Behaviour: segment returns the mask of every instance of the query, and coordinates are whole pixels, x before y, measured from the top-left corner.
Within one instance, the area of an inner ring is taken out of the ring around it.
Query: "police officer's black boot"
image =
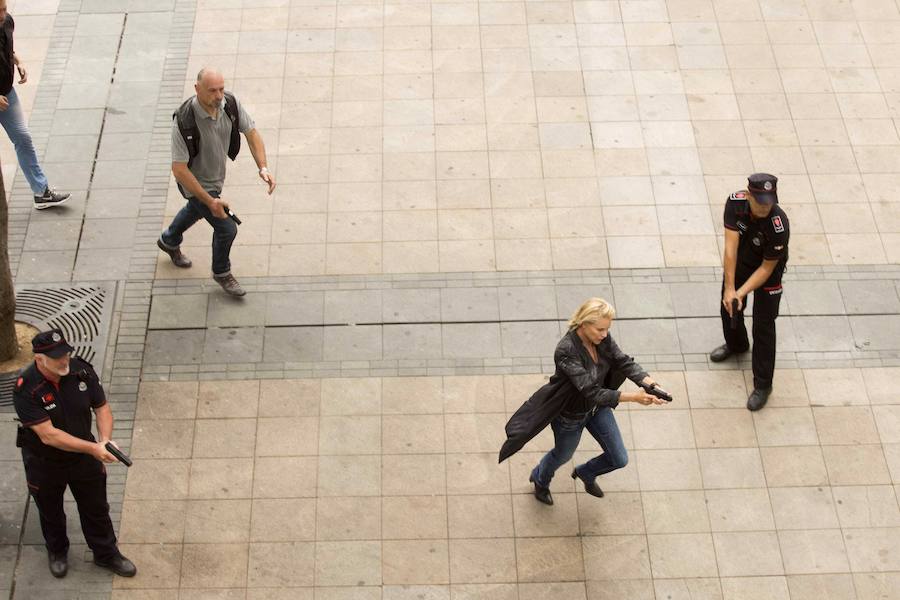
[[[105,568],[122,577],[132,577],[136,574],[137,570],[134,564],[120,553],[106,559],[94,559],[94,563],[98,566]]]
[[[534,495],[537,500],[547,505],[553,505],[554,503],[550,489],[542,486],[535,480],[533,475],[530,475],[528,480],[534,484]]]
[[[710,352],[709,357],[711,361],[716,363],[724,361],[736,354],[742,353],[731,350],[727,344],[723,344]]]
[[[748,398],[747,407],[750,411],[757,411],[764,407],[773,388],[769,387],[770,388],[755,388]]]
[[[62,578],[66,576],[68,568],[67,559],[67,553],[65,552],[59,553],[48,551],[48,561],[49,569],[52,575],[57,578]]]

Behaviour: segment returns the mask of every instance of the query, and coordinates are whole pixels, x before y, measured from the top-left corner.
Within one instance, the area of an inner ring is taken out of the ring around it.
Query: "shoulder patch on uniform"
[[[777,245],[772,248],[776,251],[779,251],[783,249],[785,247],[782,245]]]
[[[781,217],[778,215],[776,215],[770,218],[774,228],[775,233],[781,233],[785,231],[785,229]]]
[[[743,191],[738,191],[734,192],[730,195],[729,199],[734,200],[743,200],[747,199],[747,192],[742,190]]]
[[[19,376],[16,381],[15,388],[16,390],[21,389],[22,386],[24,382],[24,378],[21,376]]]

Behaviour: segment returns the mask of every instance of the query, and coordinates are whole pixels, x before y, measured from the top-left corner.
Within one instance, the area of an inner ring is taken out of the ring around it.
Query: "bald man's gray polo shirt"
[[[231,120],[221,107],[214,119],[201,107],[195,95],[191,103],[200,137],[200,151],[191,164],[190,170],[206,192],[221,193],[225,181],[227,152],[229,147],[232,125]],[[178,127],[177,120],[173,118],[172,139],[172,161],[187,163],[191,157]],[[245,133],[255,128],[255,124],[240,102],[236,100],[239,117],[239,132]]]

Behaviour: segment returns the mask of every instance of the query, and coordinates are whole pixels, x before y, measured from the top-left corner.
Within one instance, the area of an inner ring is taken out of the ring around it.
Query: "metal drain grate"
[[[87,284],[72,287],[28,285],[16,289],[16,320],[27,323],[41,330],[56,328],[62,330],[66,339],[75,349],[75,354],[90,362],[101,377],[107,342],[115,290],[115,284]],[[15,374],[0,375],[0,407],[11,408]]]

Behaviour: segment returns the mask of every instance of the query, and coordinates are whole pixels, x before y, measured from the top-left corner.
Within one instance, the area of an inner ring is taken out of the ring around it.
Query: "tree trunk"
[[[9,214],[4,185],[2,170],[0,170],[0,361],[8,360],[17,354],[18,348],[15,327],[15,295],[9,262],[8,243],[8,218]]]

